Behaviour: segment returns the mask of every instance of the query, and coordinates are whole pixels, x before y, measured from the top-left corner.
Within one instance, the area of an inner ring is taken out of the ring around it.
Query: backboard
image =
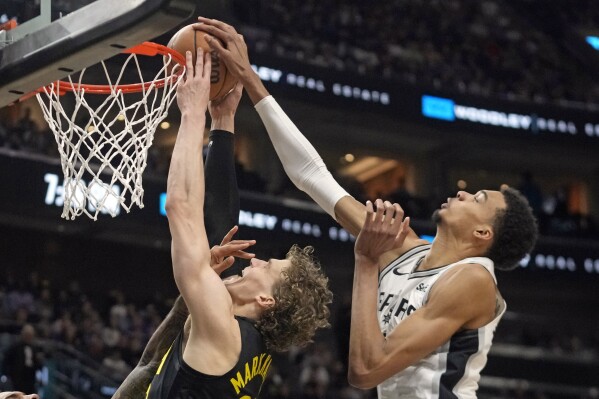
[[[55,1],[62,9],[52,8],[52,0],[25,1],[19,0],[6,0],[8,12],[0,17],[6,19],[17,16],[18,27],[0,33],[0,107],[16,102],[27,93],[116,55],[125,49],[160,36],[194,16],[197,0],[81,0]],[[23,3],[30,7],[23,11]],[[202,3],[218,2],[206,0]]]

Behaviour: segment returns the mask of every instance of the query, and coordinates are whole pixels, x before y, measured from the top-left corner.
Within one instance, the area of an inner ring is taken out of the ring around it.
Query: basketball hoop
[[[152,144],[157,126],[164,120],[176,94],[176,89],[185,71],[185,59],[181,54],[165,46],[148,42],[123,51],[128,55],[116,79],[112,81],[105,61],[100,61],[107,84],[82,84],[86,69],[82,70],[75,80],[71,74],[66,81],[57,81],[38,90],[36,97],[58,145],[64,177],[64,201],[62,217],[72,220],[83,213],[95,221],[100,213],[107,213],[113,217],[118,214],[121,207],[129,212],[134,203],[143,209],[143,197],[142,174],[147,165],[148,149]],[[152,80],[144,81],[137,55],[150,56],[163,55],[164,64]],[[140,82],[123,84],[121,80],[127,68],[135,70]],[[90,104],[85,94],[104,95],[104,99],[97,105]],[[64,106],[67,98],[74,101],[74,111],[67,111]],[[68,97],[67,92],[74,94]],[[134,96],[129,93],[140,93]]]

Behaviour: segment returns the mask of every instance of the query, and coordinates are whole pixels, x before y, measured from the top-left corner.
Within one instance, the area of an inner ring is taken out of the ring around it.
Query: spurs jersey
[[[192,368],[183,360],[183,329],[179,334],[170,348],[164,356],[160,365],[147,391],[146,399],[257,399],[269,369],[272,360],[271,355],[267,353],[261,334],[250,320],[242,317],[236,316],[240,328],[242,343],[241,353],[237,364],[228,372],[221,376],[207,375]]]
[[[380,384],[377,388],[379,399],[414,398],[430,399],[435,398],[443,399],[450,398],[470,399],[475,398],[481,371],[485,365],[495,329],[506,308],[504,301],[494,320],[479,329],[459,331],[440,347],[426,357]],[[492,260],[483,257],[467,258],[455,263],[429,270],[416,271],[419,264],[430,250],[431,245],[422,245],[411,249],[384,268],[379,277],[379,306],[378,310],[379,324],[383,334],[387,335],[408,316],[426,303],[431,289],[437,280],[446,272],[458,264],[473,263],[482,265],[492,276],[496,283]]]

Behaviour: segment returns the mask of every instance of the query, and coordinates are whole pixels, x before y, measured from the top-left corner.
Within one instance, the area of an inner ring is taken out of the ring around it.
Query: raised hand
[[[212,119],[212,123],[211,130],[225,130],[234,133],[234,117],[243,92],[243,87],[241,83],[237,83],[234,89],[230,92],[222,99],[210,101],[208,108]]]
[[[224,61],[229,72],[235,77],[243,82],[248,73],[254,73],[250,64],[248,55],[247,46],[242,35],[237,32],[233,27],[221,21],[200,17],[198,18],[200,23],[194,25],[194,29],[207,33],[206,39],[212,50],[216,51],[220,59]]]
[[[235,257],[245,259],[250,259],[256,256],[254,254],[243,251],[257,242],[254,240],[231,240],[238,230],[238,226],[234,226],[224,237],[220,245],[216,245],[211,248],[211,266],[216,273],[220,275],[225,270],[232,266],[235,260]]]
[[[201,48],[197,48],[197,56],[196,63],[194,66],[191,51],[186,51],[186,69],[185,76],[177,88],[177,102],[182,114],[188,113],[192,115],[198,112],[204,113],[207,108],[209,99],[210,85],[211,58],[208,52],[204,52]]]
[[[384,253],[394,248],[400,247],[403,243],[409,231],[409,217],[403,220],[404,213],[402,208],[397,204],[392,204],[388,201],[383,202],[381,199],[376,199],[376,213],[370,200],[366,202],[366,207],[367,215],[363,226],[357,238],[354,251],[356,257],[364,257],[374,264],[378,262],[379,257]]]

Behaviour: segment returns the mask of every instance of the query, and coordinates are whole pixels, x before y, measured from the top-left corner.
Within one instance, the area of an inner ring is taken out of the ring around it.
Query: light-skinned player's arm
[[[211,137],[211,143],[205,162],[206,193],[211,195],[205,199],[205,209],[212,209],[212,212],[206,214],[205,221],[211,247],[211,266],[219,276],[226,270],[229,274],[235,258],[250,259],[255,255],[244,251],[250,245],[254,244],[255,240],[232,240],[238,229],[235,225],[225,234],[226,228],[233,225],[239,212],[237,189],[234,173],[222,173],[231,165],[223,165],[223,162],[233,164],[232,151],[227,142],[222,140],[222,136],[217,140]],[[189,313],[181,295],[175,301],[172,309],[158,327],[148,342],[138,363],[113,395],[113,399],[130,399],[143,397],[159,366],[162,359],[179,333],[183,329]],[[222,134],[227,132],[232,137],[234,130],[234,117],[241,95],[242,87],[240,85],[219,102],[211,101],[209,107],[212,122],[211,131],[218,131]],[[231,159],[222,155],[230,151]],[[198,126],[199,133],[203,130],[203,126]],[[214,152],[218,152],[215,159]],[[224,184],[223,179],[229,183]]]
[[[462,329],[478,328],[493,319],[495,310],[495,285],[489,273],[482,267],[471,264],[458,266],[443,275],[431,290],[427,303],[404,320],[386,337],[381,332],[377,316],[378,294],[378,264],[380,256],[392,248],[399,246],[407,234],[408,217],[402,223],[403,211],[398,205],[376,200],[377,210],[373,211],[372,203],[366,203],[367,214],[363,228],[355,242],[355,266],[352,299],[348,381],[354,386],[365,389],[372,388],[428,355],[450,339],[452,335]]]
[[[232,75],[242,83],[260,116],[266,128],[270,138],[288,176],[299,189],[306,192],[314,201],[353,235],[357,235],[364,222],[365,214],[364,206],[349,195],[334,179],[316,150],[284,112],[264,86],[259,77],[253,70],[249,61],[246,44],[242,36],[231,26],[220,21],[199,17],[200,23],[195,25],[196,29],[205,32],[208,43],[219,55]],[[410,229],[408,236],[399,252],[403,252],[416,245],[425,243]],[[215,40],[212,35],[220,40]]]
[[[201,155],[204,135],[198,132],[198,126],[204,126],[210,86],[210,57],[198,48],[197,63],[193,65],[190,51],[186,53],[187,71],[184,80],[177,88],[177,102],[181,112],[181,122],[173,152],[168,176],[166,209],[172,238],[172,251],[173,271],[176,284],[188,307],[191,317],[191,331],[183,356],[184,360],[194,369],[208,374],[219,375],[229,370],[237,360],[241,347],[239,326],[234,317],[231,298],[222,281],[210,266],[211,255],[204,223],[204,201],[205,189],[203,161]]]

